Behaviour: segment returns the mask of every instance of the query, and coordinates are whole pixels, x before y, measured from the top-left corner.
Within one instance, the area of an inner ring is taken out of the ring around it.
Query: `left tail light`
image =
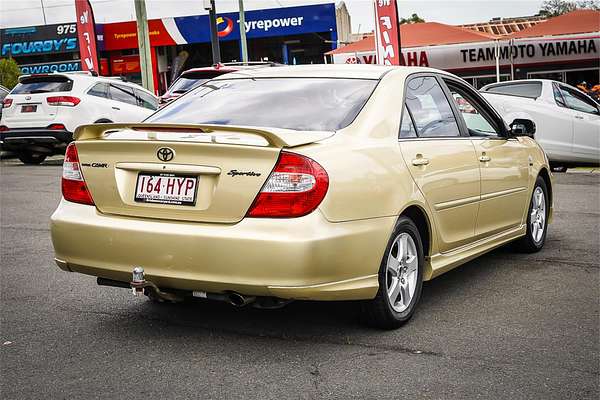
[[[77,149],[74,143],[71,143],[67,148],[63,165],[62,185],[62,193],[65,200],[72,202],[89,205],[94,205],[94,202],[84,179],[78,157]]]
[[[79,104],[81,100],[79,98],[71,96],[51,96],[46,99],[47,103],[52,106],[64,106],[73,107]]]
[[[299,154],[282,151],[273,171],[257,196],[246,217],[277,218],[292,218],[306,215],[315,210],[322,201],[328,191],[329,183],[328,174],[322,166],[310,158]]]
[[[11,98],[5,98],[3,101],[3,108],[10,108],[13,103],[13,99]]]

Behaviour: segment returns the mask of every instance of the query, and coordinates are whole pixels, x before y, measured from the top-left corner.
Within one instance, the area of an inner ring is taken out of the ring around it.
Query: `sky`
[[[533,15],[540,9],[543,0],[420,0],[398,0],[399,15],[406,18],[414,12],[426,20],[451,24],[461,24],[487,21],[495,17],[511,17]],[[44,24],[44,15],[48,24],[75,22],[74,0],[0,0],[0,24],[1,28]],[[203,0],[146,0],[148,17],[154,18],[204,14]],[[135,19],[134,0],[91,0],[97,23],[115,22]],[[373,0],[344,0],[351,16],[353,32],[368,32],[373,30]],[[313,3],[328,3],[333,0],[244,0],[245,9],[273,8]],[[227,12],[238,11],[238,0],[216,0],[217,12]],[[44,4],[44,14],[40,5]]]

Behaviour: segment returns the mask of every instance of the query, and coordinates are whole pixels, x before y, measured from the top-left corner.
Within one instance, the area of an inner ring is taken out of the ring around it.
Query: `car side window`
[[[419,137],[460,137],[460,132],[449,102],[435,77],[418,77],[410,79],[406,88],[406,105],[412,115],[417,133]]]
[[[126,86],[120,85],[110,84],[110,94],[112,99],[118,101],[126,103],[137,106],[137,99],[134,94],[133,89]]]
[[[104,83],[98,83],[92,87],[86,94],[90,95],[103,98],[108,98],[108,84]]]
[[[583,95],[575,90],[561,85],[560,88],[566,103],[567,107],[577,111],[594,114],[599,114],[598,107],[591,101],[593,100],[588,99]]]
[[[558,106],[563,107],[567,107],[563,96],[559,87],[556,83],[552,83],[554,99]]]
[[[147,93],[143,91],[139,90],[136,89],[135,92],[139,106],[142,107],[153,110],[156,110],[158,107],[158,101],[154,97]]]
[[[413,138],[417,137],[416,131],[411,117],[407,107],[405,105],[403,112],[401,123],[399,138]]]
[[[445,80],[453,99],[467,127],[470,136],[485,137],[496,137],[500,135],[500,131],[498,125],[485,109],[485,106],[477,99],[476,95],[472,93],[467,89],[454,82]]]

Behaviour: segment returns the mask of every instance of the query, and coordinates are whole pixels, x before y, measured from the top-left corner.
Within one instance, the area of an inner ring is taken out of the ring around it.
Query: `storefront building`
[[[580,10],[536,24],[511,35],[499,36],[455,26],[433,23],[424,23],[401,26],[402,58],[404,65],[425,66],[446,70],[462,77],[478,88],[496,81],[496,58],[498,58],[501,80],[536,78],[554,79],[574,85],[578,85],[585,81],[588,86],[597,85],[600,81],[600,11]],[[362,40],[326,53],[329,62],[338,63],[375,63],[374,38],[370,36]]]
[[[323,63],[323,53],[334,48],[337,40],[336,8],[334,2],[326,4],[245,11],[245,27],[248,46],[249,60],[254,61],[265,60],[287,64]],[[152,20],[148,21],[155,86],[162,93],[171,81],[182,70],[194,67],[208,66],[212,64],[212,58],[208,14]],[[125,75],[129,80],[140,81],[140,74],[136,22],[127,22],[107,24],[103,26],[103,40],[99,43],[108,62],[108,75]],[[239,13],[226,13],[216,15],[222,62],[237,61],[241,59],[240,50]]]

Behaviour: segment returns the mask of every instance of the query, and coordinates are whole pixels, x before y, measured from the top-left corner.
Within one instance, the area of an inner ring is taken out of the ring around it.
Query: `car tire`
[[[549,206],[548,190],[544,179],[538,176],[533,189],[527,216],[527,231],[525,236],[517,240],[514,244],[516,250],[526,253],[533,253],[542,249],[544,245],[547,233]],[[540,193],[542,196],[540,200]]]
[[[103,119],[105,118],[101,119],[100,119],[94,122],[95,124],[106,123],[112,123],[112,121],[108,119]]]
[[[20,153],[19,155],[18,153],[18,158],[23,164],[30,165],[38,165],[42,163],[46,158],[47,157],[45,154],[25,153]]]
[[[396,224],[395,228],[386,248],[378,273],[379,287],[376,297],[361,304],[361,318],[367,325],[382,329],[396,329],[403,325],[412,317],[420,298],[422,290],[424,258],[422,241],[418,229],[412,220],[406,217],[400,217]]]

